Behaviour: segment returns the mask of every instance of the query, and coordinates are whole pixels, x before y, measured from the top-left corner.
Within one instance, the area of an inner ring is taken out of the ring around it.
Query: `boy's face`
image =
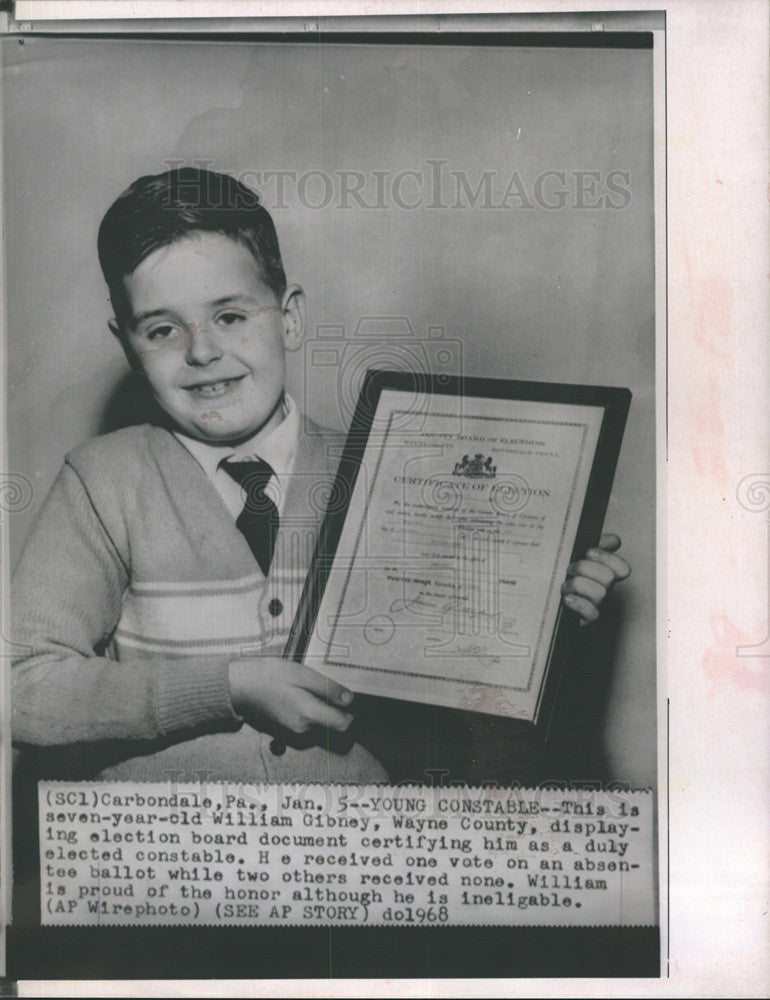
[[[120,329],[111,324],[131,362],[143,370],[159,405],[185,434],[212,443],[232,443],[260,432],[268,433],[281,422],[282,414],[278,404],[285,385],[285,349],[295,349],[301,341],[304,323],[304,297],[297,285],[288,288],[281,302],[263,280],[259,265],[245,246],[223,234],[200,232],[151,253],[124,281],[130,317]]]

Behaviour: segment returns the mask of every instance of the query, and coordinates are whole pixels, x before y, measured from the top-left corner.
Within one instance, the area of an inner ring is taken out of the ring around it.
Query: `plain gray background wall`
[[[10,519],[11,559],[14,563],[34,515],[70,447],[110,426],[128,366],[105,324],[111,311],[94,250],[98,225],[109,203],[138,175],[164,170],[170,161],[207,162],[212,169],[236,173],[260,191],[276,222],[288,278],[303,285],[309,302],[307,347],[290,358],[289,389],[315,419],[342,427],[363,361],[349,346],[372,333],[365,363],[413,366],[412,356],[473,375],[629,386],[634,398],[605,526],[621,536],[634,573],[606,610],[613,618],[613,661],[603,699],[604,741],[613,776],[640,786],[656,785],[654,562],[655,469],[651,50],[477,46],[341,45],[48,40],[4,42],[5,214],[7,341],[8,469],[26,475],[34,485],[33,503]],[[626,172],[613,207],[583,208],[608,194],[607,177],[613,170]],[[320,345],[342,357],[342,368],[306,364]],[[565,172],[563,208],[538,204],[537,181],[541,176],[542,201],[558,206],[559,179],[545,171]],[[579,172],[599,172],[598,186],[579,193]],[[497,208],[515,172],[521,196]],[[341,189],[356,186],[360,176],[366,209]],[[480,194],[456,193],[460,173]],[[289,171],[280,200],[277,178],[266,171]]]

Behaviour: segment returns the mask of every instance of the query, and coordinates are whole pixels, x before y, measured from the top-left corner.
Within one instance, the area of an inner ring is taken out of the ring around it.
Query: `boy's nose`
[[[221,357],[222,351],[217,339],[207,327],[200,327],[188,331],[186,357],[187,363],[195,365],[205,365]]]

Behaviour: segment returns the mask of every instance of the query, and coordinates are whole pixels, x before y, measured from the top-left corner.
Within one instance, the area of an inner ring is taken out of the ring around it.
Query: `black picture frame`
[[[632,396],[628,388],[622,387],[527,381],[430,373],[369,369],[365,376],[328,502],[309,571],[284,655],[298,662],[303,661],[327,585],[382,392],[391,389],[423,396],[448,396],[458,401],[467,398],[486,398],[597,407],[603,410],[601,423],[571,556],[572,561],[599,543]],[[558,614],[551,644],[535,722],[515,720],[522,727],[532,729],[543,739],[548,739],[557,695],[577,621],[576,617]]]

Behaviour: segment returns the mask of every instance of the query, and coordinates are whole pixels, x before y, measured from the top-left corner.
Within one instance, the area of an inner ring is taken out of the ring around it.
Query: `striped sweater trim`
[[[272,584],[287,585],[304,584],[307,570],[284,570],[275,567],[266,578],[261,572],[229,581],[218,580],[210,581],[205,580],[176,583],[164,581],[144,581],[131,583],[127,591],[137,597],[147,596],[158,597],[185,597],[240,594],[252,590],[261,591]]]
[[[173,653],[181,655],[198,655],[208,653],[229,653],[246,655],[249,649],[262,649],[269,645],[273,646],[287,643],[291,630],[279,628],[249,635],[231,637],[230,639],[198,641],[194,640],[176,640],[139,635],[119,629],[116,630],[114,638],[117,646],[150,653]]]

